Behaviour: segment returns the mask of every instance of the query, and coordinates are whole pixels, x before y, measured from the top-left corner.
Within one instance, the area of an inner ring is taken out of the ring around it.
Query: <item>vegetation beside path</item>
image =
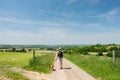
[[[20,73],[13,71],[12,68],[15,67],[21,68],[29,70],[41,72],[45,73],[49,73],[51,71],[50,66],[50,64],[54,63],[53,62],[54,54],[45,54],[43,55],[42,53],[42,55],[39,53],[36,54],[36,59],[34,60],[32,59],[33,55],[32,53],[28,53],[24,52],[20,53],[22,52],[0,52],[0,75],[1,75],[5,77],[10,78],[14,80],[29,80]]]
[[[120,58],[118,58],[118,62],[119,63],[115,64],[112,62],[112,58],[111,57],[103,56],[98,56],[88,55],[74,54],[66,54],[65,57],[77,65],[81,68],[83,69],[96,78],[102,80],[120,80],[120,75],[119,77],[120,71]]]
[[[46,54],[41,56],[36,56],[36,57],[35,61],[34,59],[30,59],[29,61],[29,65],[25,66],[24,68],[29,70],[36,71],[42,73],[40,72],[47,73],[51,72],[50,65],[54,63],[54,54]]]

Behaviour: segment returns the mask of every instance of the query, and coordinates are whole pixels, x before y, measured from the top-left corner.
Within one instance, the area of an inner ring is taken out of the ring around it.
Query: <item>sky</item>
[[[0,44],[17,44],[24,45],[28,44],[33,45],[41,45],[39,44],[48,45],[71,44],[120,44],[120,0],[0,0]]]

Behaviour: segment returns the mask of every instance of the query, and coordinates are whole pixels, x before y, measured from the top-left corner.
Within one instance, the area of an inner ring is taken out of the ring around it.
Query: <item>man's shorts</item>
[[[64,58],[59,58],[59,62],[62,63],[63,59]]]

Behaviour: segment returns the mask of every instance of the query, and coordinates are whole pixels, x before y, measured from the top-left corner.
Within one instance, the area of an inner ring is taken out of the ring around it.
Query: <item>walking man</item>
[[[60,46],[58,49],[57,55],[56,55],[59,60],[60,68],[61,69],[63,69],[63,55],[62,48]]]

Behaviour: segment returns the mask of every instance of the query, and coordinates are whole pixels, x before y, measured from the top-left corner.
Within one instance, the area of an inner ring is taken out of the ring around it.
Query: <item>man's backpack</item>
[[[63,57],[63,52],[61,51],[59,51],[57,56],[61,58]]]

